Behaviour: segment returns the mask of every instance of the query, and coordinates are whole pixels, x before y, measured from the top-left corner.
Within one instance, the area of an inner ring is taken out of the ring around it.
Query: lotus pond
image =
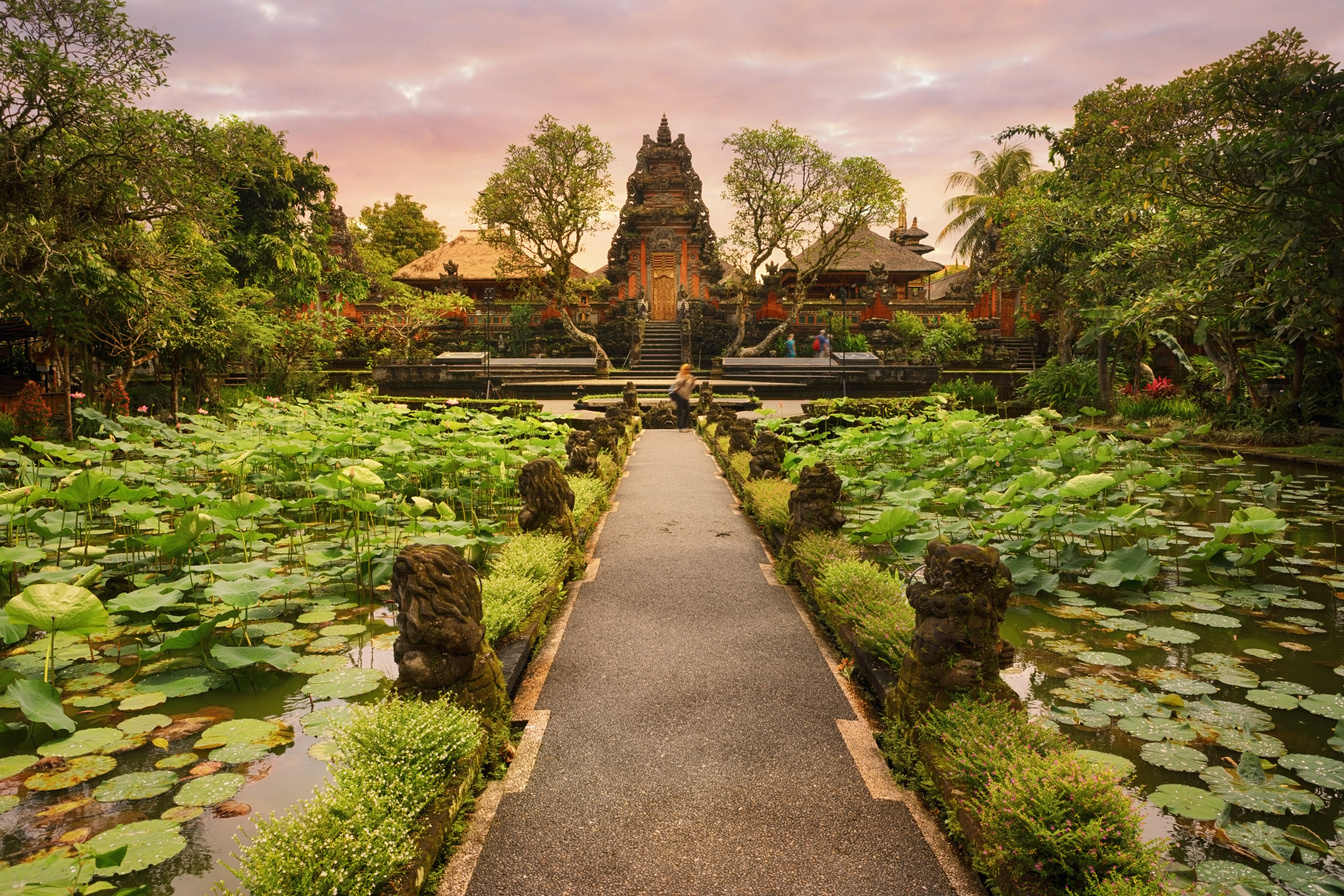
[[[777,429],[792,444],[786,467],[822,458],[835,466],[845,484],[850,536],[867,542],[908,573],[915,571],[926,542],[934,536],[997,545],[1011,569],[1016,588],[1003,633],[1018,650],[1018,665],[1005,675],[1033,712],[1122,774],[1144,805],[1149,834],[1170,836],[1173,856],[1215,889],[1241,884],[1244,892],[1344,893],[1344,653],[1344,482],[1339,475],[1182,449],[1179,431],[1151,441],[1060,428],[1052,411],[1012,421],[932,408],[927,414],[889,420],[833,419],[828,427],[783,423]]]
[[[439,406],[416,410],[349,397],[328,402],[244,405],[227,424],[208,416],[186,417],[179,431],[146,418],[110,420],[84,411],[98,435],[71,445],[37,442],[0,455],[0,515],[7,537],[0,551],[0,589],[8,599],[0,618],[0,722],[0,889],[45,884],[67,893],[72,883],[108,879],[118,886],[148,885],[150,893],[204,894],[226,873],[218,861],[238,849],[234,838],[248,814],[276,812],[310,795],[324,777],[331,731],[357,702],[377,699],[394,676],[392,612],[380,600],[397,551],[410,542],[452,544],[480,563],[518,512],[514,480],[523,463],[541,456],[562,457],[567,428],[547,419],[506,419]]]

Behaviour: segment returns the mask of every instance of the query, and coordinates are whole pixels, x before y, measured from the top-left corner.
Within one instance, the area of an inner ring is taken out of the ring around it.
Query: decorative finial
[[[660,144],[669,145],[672,141],[670,129],[666,115],[663,114],[657,134],[657,142]]]

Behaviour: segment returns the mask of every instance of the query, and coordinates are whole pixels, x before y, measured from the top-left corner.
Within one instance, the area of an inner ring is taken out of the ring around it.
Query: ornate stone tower
[[[628,194],[608,257],[607,279],[618,288],[620,300],[644,292],[652,320],[676,320],[678,292],[682,290],[691,297],[708,298],[710,286],[723,275],[703,198],[701,180],[695,172],[682,134],[673,141],[665,114],[658,129],[656,142],[645,134],[634,171],[627,181]]]

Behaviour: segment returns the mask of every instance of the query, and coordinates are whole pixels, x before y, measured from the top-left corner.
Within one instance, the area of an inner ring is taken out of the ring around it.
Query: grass
[[[544,591],[546,584],[532,578],[511,573],[496,573],[484,579],[482,588],[483,624],[487,641],[493,646],[498,646],[502,640],[517,631],[533,610],[537,601]]]
[[[459,760],[473,753],[481,739],[480,717],[443,699],[430,702],[394,698],[356,711],[353,719],[336,733],[337,756],[331,762],[332,780],[309,800],[298,803],[281,816],[257,821],[256,833],[234,858],[239,862],[233,870],[242,886],[238,892],[219,888],[227,896],[290,896],[308,893],[338,893],[344,896],[370,896],[416,856],[413,838],[420,813],[444,793]]]
[[[744,481],[745,501],[749,513],[762,528],[771,527],[782,530],[788,527],[790,520],[788,502],[794,486],[788,479],[759,479]]]
[[[899,669],[914,626],[915,614],[905,598],[903,585],[895,575],[870,562],[859,560],[839,560],[826,566],[817,581],[815,598],[830,608],[844,621],[852,626],[860,645],[895,669]]]
[[[750,473],[750,464],[751,456],[749,452],[740,452],[732,453],[729,459],[729,464],[732,471],[740,481],[746,481]],[[728,449],[728,439],[724,438],[721,442],[721,448],[726,452]]]
[[[586,519],[591,511],[595,508],[597,513],[605,511],[609,506],[608,490],[606,485],[600,478],[591,476],[569,476],[568,482],[575,495],[575,504],[573,510],[573,515],[576,522]]]

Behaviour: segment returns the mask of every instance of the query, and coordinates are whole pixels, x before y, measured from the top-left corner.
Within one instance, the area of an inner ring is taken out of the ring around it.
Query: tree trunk
[[[758,357],[764,354],[775,341],[796,325],[797,316],[800,311],[807,292],[807,286],[794,285],[794,298],[791,304],[786,318],[775,326],[769,332],[760,342],[755,345],[740,351],[740,357]]]
[[[610,360],[596,336],[582,331],[572,320],[567,309],[560,308],[560,318],[563,326],[568,336],[577,342],[587,345],[594,354],[599,370],[605,368],[610,370]]]
[[[1304,377],[1305,356],[1307,346],[1305,340],[1299,338],[1292,343],[1294,357],[1291,396],[1294,403],[1300,403]]]
[[[723,357],[737,357],[745,338],[747,310],[749,306],[747,294],[744,290],[739,290],[737,298],[737,308],[738,308],[736,333],[732,342],[722,350]]]
[[[1107,331],[1103,330],[1098,337],[1097,344],[1098,378],[1099,392],[1103,410],[1110,414],[1115,414],[1114,393],[1109,361],[1109,347],[1110,335]]]
[[[55,360],[57,379],[64,395],[65,414],[64,439],[68,442],[73,441],[73,407],[71,395],[71,388],[69,354],[69,346],[61,346],[56,349]]]
[[[171,370],[171,408],[172,418],[175,425],[178,423],[178,415],[180,403],[180,381],[181,377],[179,364],[174,363]]]

